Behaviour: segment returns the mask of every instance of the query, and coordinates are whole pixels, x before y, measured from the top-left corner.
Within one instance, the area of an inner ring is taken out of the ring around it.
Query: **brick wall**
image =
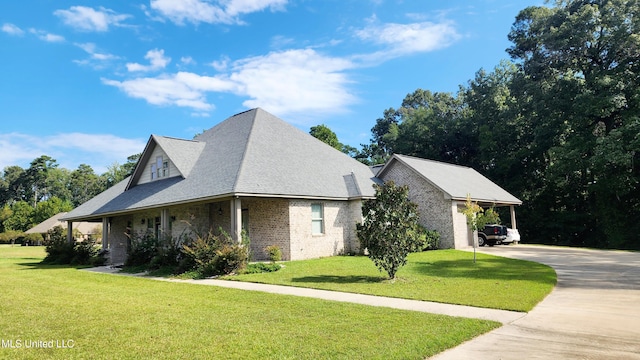
[[[251,251],[253,259],[257,261],[264,260],[268,260],[268,256],[264,249],[266,246],[275,245],[281,248],[283,260],[290,260],[289,205],[289,200],[285,199],[243,198],[241,201],[242,209],[248,210],[243,213],[244,216],[248,215],[249,221],[248,220],[249,227],[248,232],[251,244]]]
[[[323,201],[301,200],[289,200],[289,210],[291,233],[291,246],[290,259],[294,260],[316,258],[341,254],[352,251],[352,247],[356,246],[357,240],[355,234],[355,223],[361,216],[361,211],[357,205],[358,201]],[[311,205],[316,203],[323,205],[324,234],[312,234]]]
[[[414,171],[410,169],[398,161],[394,161],[387,169],[382,180],[387,181],[392,180],[398,185],[409,185],[409,199],[418,205],[418,209],[420,217],[419,223],[428,229],[436,229],[440,234],[440,248],[454,248],[456,242],[455,237],[453,219],[452,201],[444,198],[444,193],[429,183]]]

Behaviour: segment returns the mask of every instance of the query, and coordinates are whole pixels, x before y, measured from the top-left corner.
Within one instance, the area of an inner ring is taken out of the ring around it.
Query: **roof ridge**
[[[400,154],[392,154],[401,157],[403,157],[417,160],[422,161],[436,163],[444,165],[459,167],[469,169],[473,169],[472,167],[463,165],[456,164],[438,160],[428,159],[415,156]]]
[[[244,146],[244,150],[242,153],[242,157],[239,164],[238,169],[233,185],[232,191],[234,194],[237,190],[238,184],[245,165],[245,160],[246,160],[251,137],[253,136],[254,128],[257,120],[258,108],[256,108],[234,115],[234,117],[251,111],[255,111],[251,120],[251,124],[246,141]]]
[[[154,136],[163,138],[171,140],[185,141],[190,142],[201,142],[201,141],[193,139],[186,139],[170,136],[159,135],[151,134]]]

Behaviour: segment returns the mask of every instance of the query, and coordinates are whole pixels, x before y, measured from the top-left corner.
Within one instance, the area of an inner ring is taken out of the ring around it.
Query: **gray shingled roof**
[[[35,233],[39,233],[43,234],[54,228],[56,226],[60,226],[66,229],[67,227],[67,223],[60,220],[68,213],[66,212],[62,212],[55,215],[35,226],[24,232],[27,234]],[[85,234],[89,234],[93,233],[96,228],[102,224],[86,222],[73,222],[73,229],[77,229],[80,233]]]
[[[448,198],[456,200],[465,200],[469,193],[473,201],[506,205],[519,205],[523,202],[472,168],[419,158],[395,154],[378,173],[378,177],[383,177],[384,173],[395,160],[413,169],[427,181],[444,192]]]
[[[374,197],[373,183],[378,180],[367,166],[359,162],[259,108],[234,115],[192,140],[183,140],[152,135],[140,160],[140,164],[144,164],[154,146],[160,146],[183,175],[136,185],[145,167],[138,165],[134,175],[86,202],[66,215],[65,219],[92,219],[107,215],[175,204],[207,200],[232,196],[261,196],[291,198],[346,199]]]

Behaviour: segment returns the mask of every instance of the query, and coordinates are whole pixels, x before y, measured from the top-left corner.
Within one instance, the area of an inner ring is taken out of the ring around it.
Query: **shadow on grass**
[[[385,281],[389,279],[384,277],[368,276],[361,276],[347,275],[343,276],[331,275],[319,275],[317,276],[308,276],[293,278],[290,280],[294,283],[327,283],[344,284],[367,283],[380,283]]]
[[[84,269],[94,267],[90,265],[80,265],[58,264],[51,264],[39,262],[19,262],[21,263],[16,263],[16,265],[24,267],[19,270],[32,270],[55,269]],[[30,260],[32,259],[26,258],[22,258],[25,260]]]
[[[455,260],[446,260],[430,262],[423,262],[419,261],[412,264],[410,271],[427,276],[447,278],[469,278],[493,280],[499,281],[518,280],[522,280],[538,282],[544,284],[556,284],[556,274],[554,270],[543,265],[532,263],[499,258],[501,259],[480,259],[475,263],[465,259]]]

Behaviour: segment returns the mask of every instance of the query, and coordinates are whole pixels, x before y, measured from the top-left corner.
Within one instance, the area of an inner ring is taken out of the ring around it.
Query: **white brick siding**
[[[460,235],[460,218],[457,213],[457,206],[453,205],[451,199],[446,199],[443,192],[428,182],[414,171],[399,162],[395,161],[388,166],[384,174],[382,180],[387,181],[392,180],[398,185],[407,185],[409,188],[409,199],[418,205],[419,219],[420,224],[428,229],[436,229],[440,234],[440,248],[454,248],[460,240],[456,242],[456,234],[454,231],[454,219]]]

